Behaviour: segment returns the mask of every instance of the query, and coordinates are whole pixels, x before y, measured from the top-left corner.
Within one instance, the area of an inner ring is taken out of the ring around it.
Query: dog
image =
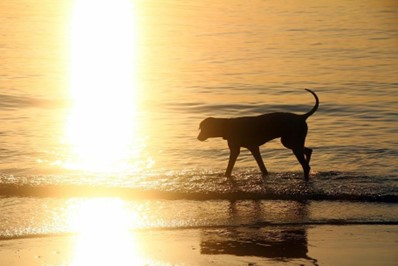
[[[225,176],[230,177],[237,158],[239,156],[241,147],[247,148],[251,152],[259,167],[263,177],[267,176],[268,172],[265,166],[261,156],[259,147],[267,142],[276,138],[281,138],[281,143],[287,148],[292,150],[303,169],[305,181],[309,179],[310,169],[310,161],[312,153],[312,149],[305,147],[305,139],[307,134],[308,128],[306,120],[317,111],[319,104],[318,96],[311,90],[305,89],[315,97],[315,104],[309,112],[300,115],[286,112],[279,112],[269,113],[257,116],[248,117],[226,118],[218,118],[208,117],[201,122],[199,127],[200,132],[197,138],[200,141],[204,141],[210,138],[221,137],[227,141],[230,150],[229,161],[226,169]]]

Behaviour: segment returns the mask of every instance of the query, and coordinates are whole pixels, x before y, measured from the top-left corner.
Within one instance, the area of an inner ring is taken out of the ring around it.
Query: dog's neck
[[[229,136],[228,135],[227,133],[229,132],[228,128],[230,119],[226,118],[222,118],[220,122],[221,126],[220,129],[221,133],[220,131],[221,137],[225,140],[227,140]]]

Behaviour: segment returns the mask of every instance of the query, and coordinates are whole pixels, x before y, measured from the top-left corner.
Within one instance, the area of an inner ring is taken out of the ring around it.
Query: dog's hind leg
[[[293,153],[294,153],[297,159],[301,165],[303,169],[304,173],[304,177],[306,181],[307,180],[309,179],[310,168],[309,163],[306,159],[304,155],[304,149],[302,148],[295,148],[297,149],[293,149]]]
[[[285,136],[281,138],[281,141],[283,145],[287,148],[291,149],[302,167],[304,172],[304,176],[306,180],[308,180],[310,171],[309,161],[310,161],[312,150],[304,147],[305,138],[305,134],[304,137],[297,137]]]
[[[261,171],[263,177],[264,176],[268,175],[268,172],[265,166],[261,156],[260,151],[258,146],[254,146],[256,147],[250,147],[248,148],[250,152],[251,152],[257,163]]]
[[[236,160],[240,153],[240,147],[238,146],[233,145],[228,142],[229,150],[230,148],[230,153],[228,165],[226,171],[225,176],[230,177],[231,177],[232,171],[235,164]]]

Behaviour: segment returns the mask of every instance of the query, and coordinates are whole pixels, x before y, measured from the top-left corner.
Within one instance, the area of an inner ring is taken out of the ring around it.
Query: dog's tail
[[[307,113],[302,115],[303,118],[306,119],[310,116],[316,112],[319,106],[319,99],[317,95],[313,91],[309,89],[304,89],[311,93],[314,97],[316,101],[316,102],[313,108]]]

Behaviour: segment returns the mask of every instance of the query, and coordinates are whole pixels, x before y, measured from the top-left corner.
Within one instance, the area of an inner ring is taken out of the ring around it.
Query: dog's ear
[[[208,121],[214,118],[212,117],[208,117],[204,119],[204,121],[203,119],[199,125],[199,130],[202,130],[204,124]]]
[[[202,120],[199,125],[199,130],[201,130],[202,129],[202,125],[204,121],[205,120]]]

